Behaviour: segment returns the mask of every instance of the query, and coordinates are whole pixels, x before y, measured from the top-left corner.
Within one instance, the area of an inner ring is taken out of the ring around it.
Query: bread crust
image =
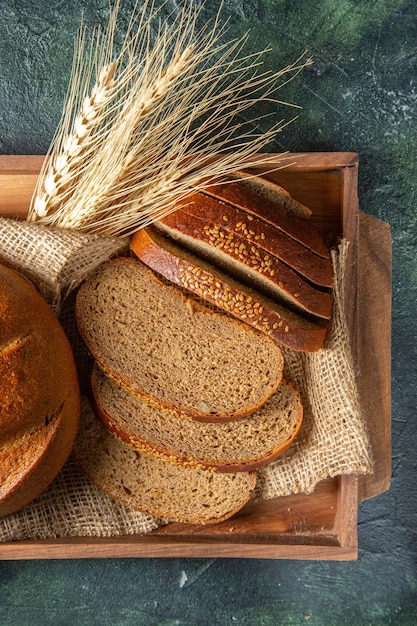
[[[24,471],[18,476],[11,489],[5,492],[0,488],[0,517],[6,516],[19,510],[41,495],[59,473],[70,455],[78,430],[80,407],[80,400],[77,393],[72,393],[65,402],[61,412],[56,420],[44,428],[40,441],[30,441],[35,438],[33,432],[28,434],[21,433],[14,442],[21,445],[24,435],[31,439],[25,447],[25,454],[28,461]],[[1,454],[2,462],[6,461],[15,465],[18,461],[19,455],[10,456]]]
[[[241,235],[210,221],[210,216],[204,221],[191,212],[184,211],[180,208],[168,216],[155,223],[153,227],[161,230],[180,244],[209,261],[214,265],[225,268],[243,282],[249,282],[271,297],[283,302],[302,313],[328,320],[331,315],[331,294],[314,285],[276,256],[265,251],[245,234]],[[217,202],[200,195],[195,197],[194,207],[203,214],[216,208]],[[332,281],[332,268],[329,262],[312,254],[299,260],[304,267],[314,268],[316,259],[325,262],[328,268],[328,278],[323,278],[324,282]],[[223,215],[229,221],[226,210]],[[245,223],[245,231],[251,236]]]
[[[78,428],[80,412],[80,396],[76,367],[68,340],[56,317],[46,302],[31,283],[13,269],[0,264],[0,375],[2,382],[0,393],[0,455],[1,459],[0,502],[0,517],[16,511],[39,495],[49,484],[60,470],[68,457]]]
[[[331,258],[329,252],[320,235],[312,226],[306,218],[308,214],[306,208],[293,200],[288,192],[281,187],[263,178],[242,171],[234,173],[234,180],[220,179],[209,184],[202,192],[226,203],[239,208],[249,214],[260,218],[286,233],[318,255],[328,259]],[[302,207],[297,211],[297,206]]]
[[[99,468],[107,465],[112,460],[105,453],[105,447],[111,446],[118,451],[124,450],[131,460],[133,456],[139,457],[146,456],[134,450],[112,435],[100,422],[90,406],[84,398],[82,425],[74,449],[74,459],[79,467],[98,488],[107,493],[110,497],[128,507],[145,514],[170,521],[194,524],[213,524],[226,520],[242,509],[249,500],[256,485],[256,472],[245,472],[246,478],[245,492],[239,492],[238,505],[232,505],[226,513],[213,517],[206,516],[202,517],[195,514],[193,505],[195,494],[191,494],[188,485],[194,472],[203,472],[211,483],[212,472],[195,468],[177,468],[184,472],[181,483],[184,487],[183,498],[178,501],[178,509],[174,514],[168,515],[166,510],[161,506],[156,496],[151,502],[145,503],[140,493],[128,493],[126,489],[118,489],[105,478]],[[147,476],[142,475],[139,466],[136,472],[140,477],[141,491],[158,491],[158,485]],[[112,468],[112,483],[119,481],[124,483],[124,468],[120,463]],[[169,469],[170,465],[162,461],[162,463],[167,469],[167,482],[171,473]],[[154,457],[149,457],[152,463],[162,460]],[[184,498],[188,501],[183,505]],[[245,480],[241,473],[240,478]]]
[[[253,290],[249,290],[230,279],[222,280],[213,268],[208,269],[208,265],[196,259],[196,263],[173,253],[163,245],[162,239],[156,240],[152,228],[139,230],[133,237],[130,244],[132,250],[139,259],[167,279],[179,285],[241,320],[266,333],[277,342],[297,351],[313,352],[322,349],[327,332],[327,326],[321,323],[315,324],[292,315],[283,308],[274,310],[263,304],[264,300]]]
[[[333,269],[330,259],[318,255],[309,248],[290,236],[282,230],[265,221],[221,200],[200,192],[192,194],[178,204],[178,208],[175,213],[162,218],[161,222],[173,227],[178,227],[178,221],[183,222],[186,229],[191,232],[191,228],[205,232],[210,235],[210,239],[213,240],[213,229],[224,233],[217,237],[217,243],[224,247],[224,235],[231,239],[230,232],[234,235],[239,243],[243,242],[252,254],[253,258],[261,260],[265,254],[271,254],[305,278],[312,284],[327,288],[333,288]],[[194,220],[204,220],[203,226]],[[188,222],[184,214],[188,214]]]

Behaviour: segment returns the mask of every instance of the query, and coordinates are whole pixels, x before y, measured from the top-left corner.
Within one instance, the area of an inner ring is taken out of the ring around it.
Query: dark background
[[[417,624],[417,563],[416,410],[417,342],[415,318],[417,263],[416,253],[417,135],[417,2],[409,0],[225,0],[223,17],[230,16],[230,38],[250,29],[249,52],[271,46],[268,62],[273,70],[283,67],[307,50],[316,62],[282,92],[282,97],[303,107],[298,120],[281,134],[271,151],[354,151],[360,154],[359,191],[361,209],[391,224],[393,239],[393,306],[392,389],[393,473],[391,490],[361,505],[359,513],[359,561],[343,563],[221,559],[146,559],[0,562],[0,625],[137,624],[165,626],[247,624],[271,626],[277,624],[342,625]],[[56,128],[69,78],[73,41],[83,8],[87,27],[106,22],[108,0],[0,0],[0,154],[44,154]],[[213,15],[220,3],[207,1],[202,17]],[[134,3],[122,0],[122,18],[129,15]],[[176,7],[174,0],[165,11]]]

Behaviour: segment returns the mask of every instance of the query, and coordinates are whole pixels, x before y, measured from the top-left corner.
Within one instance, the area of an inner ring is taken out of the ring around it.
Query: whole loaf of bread
[[[0,264],[0,517],[19,509],[41,494],[57,474],[69,456],[78,429],[80,413],[80,397],[77,373],[72,351],[64,331],[47,303],[31,283],[13,269]]]

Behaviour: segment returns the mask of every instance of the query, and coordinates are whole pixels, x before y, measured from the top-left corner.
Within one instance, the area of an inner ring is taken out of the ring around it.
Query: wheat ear
[[[182,7],[171,25],[159,25],[156,39],[152,41],[151,33],[158,11],[145,0],[145,8],[150,8],[149,14],[132,17],[127,37],[118,56],[112,62],[112,48],[118,2],[110,20],[108,32],[98,39],[96,49],[87,60],[80,58],[74,74],[72,93],[55,140],[51,148],[49,162],[41,173],[28,216],[29,221],[40,221],[48,225],[112,235],[129,233],[174,209],[176,199],[185,195],[192,189],[207,184],[215,177],[257,163],[256,153],[262,150],[288,122],[280,121],[265,132],[255,132],[261,116],[242,121],[252,106],[265,101],[280,103],[274,95],[284,78],[296,76],[307,63],[300,60],[275,73],[261,72],[264,52],[246,56],[241,54],[248,36],[232,42],[221,42],[225,32],[218,15],[213,24],[208,24],[198,31],[196,27],[199,11],[191,0]],[[76,112],[80,93],[85,91],[94,68],[99,77],[90,95],[81,100],[80,113]],[[287,157],[284,153],[281,160],[284,165]],[[79,79],[85,73],[87,80]]]
[[[70,183],[73,178],[72,171],[85,161],[88,141],[93,132],[95,125],[102,123],[101,114],[115,86],[114,76],[115,62],[102,68],[98,81],[94,86],[91,94],[84,99],[81,112],[75,119],[73,130],[69,135],[66,140],[61,153],[51,157],[46,174],[42,181],[42,188],[38,193],[34,203],[34,214],[38,217],[44,217],[65,200],[71,192]]]
[[[136,127],[157,104],[163,97],[171,87],[176,80],[186,69],[192,56],[193,46],[188,46],[181,54],[177,55],[154,83],[142,92],[137,94],[132,93],[130,98],[136,98],[135,107],[130,109],[126,105],[121,115],[124,116],[124,124],[129,127],[126,121],[127,116],[132,115],[134,118],[132,126]],[[88,205],[80,206],[78,211],[63,216],[60,222],[60,227],[65,228],[76,228],[80,227],[87,222],[91,214],[95,215],[100,208],[101,201],[106,195],[111,194],[114,182],[110,181],[106,187],[100,186],[100,193],[96,196],[97,200],[94,202],[94,197],[90,197]],[[127,153],[122,165],[121,169],[117,176],[123,178],[123,172],[130,168],[134,159],[132,155]]]

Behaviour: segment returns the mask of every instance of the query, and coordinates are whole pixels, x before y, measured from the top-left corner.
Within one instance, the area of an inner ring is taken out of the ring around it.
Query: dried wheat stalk
[[[254,133],[252,129],[257,117],[246,124],[236,121],[240,115],[261,101],[272,100],[277,89],[294,76],[309,62],[299,60],[274,74],[262,71],[264,51],[247,57],[242,53],[247,38],[222,43],[225,31],[218,16],[213,23],[197,30],[199,11],[192,2],[186,3],[170,25],[159,24],[156,38],[152,41],[152,29],[158,21],[159,11],[150,0],[146,0],[141,12],[133,15],[121,50],[116,54],[113,48],[119,2],[113,8],[107,30],[103,33],[98,32],[86,52],[85,32],[81,29],[75,52],[69,95],[62,119],[32,200],[28,221],[40,221],[44,224],[110,236],[130,233],[171,211],[176,201],[195,187],[207,186],[213,178],[253,164],[253,155],[262,150],[285,125],[282,120],[263,133]]]
[[[61,152],[51,158],[50,162],[43,181],[43,190],[35,199],[34,211],[40,217],[44,217],[53,209],[64,202],[71,193],[71,183],[74,179],[72,175],[75,169],[84,165],[87,158],[87,145],[93,129],[115,86],[113,77],[116,64],[112,63],[103,67],[97,82],[92,91],[90,96],[86,96],[82,104],[82,109],[74,122],[73,131],[69,134]]]

